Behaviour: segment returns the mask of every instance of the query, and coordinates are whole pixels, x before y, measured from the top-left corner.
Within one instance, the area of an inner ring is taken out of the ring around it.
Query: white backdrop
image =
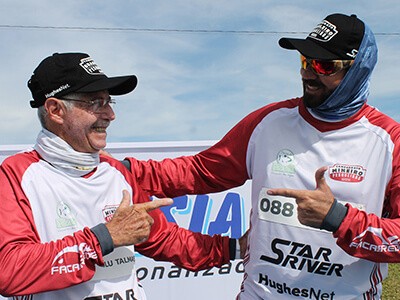
[[[234,299],[239,290],[243,272],[243,266],[241,260],[236,260],[220,269],[216,268],[195,273],[180,269],[169,263],[160,262],[138,255],[136,261],[138,276],[147,293],[148,300],[205,300],[215,300]],[[207,234],[214,234],[219,233],[233,237],[239,237],[244,233],[248,225],[248,219],[250,207],[250,185],[248,181],[245,185],[225,192],[206,195],[192,195],[175,198],[173,206],[163,210],[169,220],[175,222],[181,226],[189,229]],[[122,159],[127,156],[131,156],[141,159],[152,159],[159,160],[166,157],[174,157],[194,154],[206,148],[214,143],[213,141],[192,142],[185,142],[131,143],[109,143],[107,149],[115,158]],[[0,147],[0,163],[7,156],[30,147],[32,145],[9,145]]]

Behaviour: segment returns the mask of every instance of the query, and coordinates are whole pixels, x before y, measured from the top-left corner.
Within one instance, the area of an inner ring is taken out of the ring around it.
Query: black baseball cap
[[[121,95],[126,94],[134,90],[137,84],[137,77],[133,75],[114,77],[107,77],[89,55],[84,53],[54,53],[53,55],[46,58],[42,61],[34,71],[28,83],[28,87],[32,94],[33,99],[30,103],[31,107],[37,108],[43,105],[48,97],[60,97],[75,92],[89,93],[104,90],[108,90],[110,95]]]
[[[281,38],[279,41],[279,45],[286,49],[296,49],[306,57],[325,60],[353,60],[355,57],[361,44],[364,35],[365,25],[355,14],[350,16],[337,13],[328,16],[320,23],[315,28],[307,37],[306,39],[288,38]]]

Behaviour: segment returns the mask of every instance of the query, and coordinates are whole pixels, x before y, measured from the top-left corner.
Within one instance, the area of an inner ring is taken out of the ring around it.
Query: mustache
[[[314,86],[316,87],[320,87],[324,86],[319,80],[311,79],[302,79],[304,85]]]

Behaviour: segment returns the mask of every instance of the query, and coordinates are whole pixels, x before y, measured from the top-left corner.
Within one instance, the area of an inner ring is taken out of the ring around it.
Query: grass
[[[389,264],[389,273],[388,277],[384,280],[383,285],[383,289],[382,300],[395,300],[399,299],[400,295],[400,264],[396,264],[392,263],[394,264]]]

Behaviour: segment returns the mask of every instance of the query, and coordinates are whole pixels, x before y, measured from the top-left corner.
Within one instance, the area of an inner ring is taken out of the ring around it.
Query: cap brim
[[[284,38],[279,39],[279,45],[283,48],[291,50],[298,50],[300,53],[309,58],[313,58],[325,60],[330,60],[339,59],[341,58],[325,49],[309,39]]]
[[[129,76],[124,76],[105,78],[104,77],[87,85],[76,90],[76,92],[80,92],[85,93],[95,92],[103,90],[108,90],[110,95],[123,95],[129,93],[134,90],[137,85],[137,78],[134,74]]]

